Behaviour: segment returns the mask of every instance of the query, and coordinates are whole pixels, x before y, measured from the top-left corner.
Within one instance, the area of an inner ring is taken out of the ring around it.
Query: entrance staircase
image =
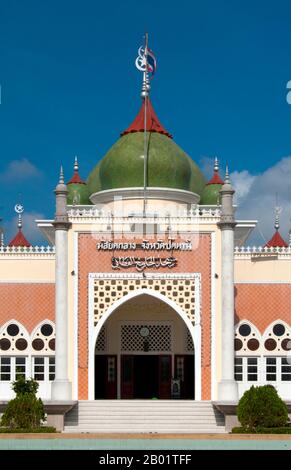
[[[77,405],[65,416],[65,427],[64,431],[67,433],[225,433],[225,427],[224,416],[213,406],[211,402],[204,401],[180,400],[140,400],[111,400],[79,401]]]

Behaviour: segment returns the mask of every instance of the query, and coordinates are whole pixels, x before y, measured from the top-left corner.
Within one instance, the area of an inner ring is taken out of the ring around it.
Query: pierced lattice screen
[[[144,288],[151,289],[163,295],[176,303],[187,315],[192,322],[195,323],[195,309],[199,303],[199,298],[196,299],[196,294],[199,295],[199,292],[195,292],[195,287],[196,279],[194,278],[182,279],[161,278],[153,279],[125,279],[121,278],[111,279],[113,278],[105,279],[94,279],[94,324],[96,325],[102,316],[115,301],[135,290]]]
[[[96,352],[105,352],[106,350],[106,330],[105,326],[103,326],[100,331],[96,342],[96,349],[95,347]]]
[[[127,324],[121,326],[121,351],[141,351],[166,352],[170,352],[172,348],[172,332],[171,325],[161,325],[163,324],[155,325],[148,324]],[[144,327],[148,328],[149,332],[148,337],[143,337],[140,333],[140,329]]]
[[[194,350],[194,346],[192,337],[188,329],[186,329],[186,350],[189,352],[193,352]]]

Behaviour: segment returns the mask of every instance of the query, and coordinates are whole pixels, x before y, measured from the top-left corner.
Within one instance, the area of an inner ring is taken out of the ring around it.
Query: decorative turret
[[[62,166],[61,165],[60,172],[59,181],[55,189],[56,201],[56,207],[55,220],[54,224],[56,225],[61,224],[67,224],[68,222],[67,211],[67,200],[68,190],[66,185],[64,181],[64,175]]]
[[[235,221],[233,203],[233,196],[235,192],[231,184],[229,176],[228,166],[226,166],[225,179],[223,184],[220,190],[221,202],[221,220],[219,224],[222,229],[224,227],[234,229],[235,225],[236,225]]]
[[[220,191],[222,187],[223,183],[223,181],[220,176],[219,173],[219,164],[218,159],[219,158],[215,157],[214,166],[214,170],[212,178],[209,180],[204,189],[201,195],[200,205],[219,205],[220,203]]]
[[[74,165],[74,173],[72,177],[67,184],[68,195],[67,198],[67,204],[72,205],[86,205],[91,204],[89,197],[89,191],[86,182],[82,180],[79,174],[79,166],[77,157],[76,155]]]
[[[80,178],[79,171],[78,157],[76,156],[75,155],[74,169],[74,173],[72,177],[68,183],[66,184],[86,184],[85,181],[84,181]]]
[[[28,242],[22,231],[22,215],[24,211],[24,207],[20,204],[16,204],[15,207],[15,211],[18,215],[18,232],[14,238],[9,242],[8,246],[23,247],[28,247],[32,246],[30,242]]]
[[[56,208],[55,219],[53,223],[55,230],[55,317],[56,327],[55,378],[52,384],[52,400],[71,400],[71,384],[68,378],[68,285],[68,231],[70,227],[67,212],[67,200],[68,190],[64,180],[63,168],[61,166],[59,181],[55,189],[56,201]]]
[[[221,290],[222,294],[221,317],[221,336],[223,339],[221,346],[221,379],[218,389],[218,396],[219,400],[236,401],[238,397],[238,386],[234,379],[234,307],[234,229],[236,224],[234,215],[233,200],[234,190],[231,185],[228,170],[226,166],[225,181],[220,190],[221,200],[221,217],[218,225],[221,231]]]
[[[274,223],[275,232],[271,239],[266,243],[265,247],[288,247],[288,245],[282,237],[279,231],[280,225],[279,217],[281,210],[281,208],[276,205],[275,210],[275,225]]]

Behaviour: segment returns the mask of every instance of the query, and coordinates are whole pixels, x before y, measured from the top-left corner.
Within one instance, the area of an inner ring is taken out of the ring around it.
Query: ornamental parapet
[[[55,246],[33,246],[27,247],[11,246],[7,246],[3,245],[5,246],[0,246],[0,257],[13,256],[28,258],[31,257],[44,258],[48,258],[55,259]]]
[[[102,209],[92,208],[88,209],[76,208],[68,209],[68,217],[71,222],[75,222],[76,220],[97,219],[101,222],[107,223],[109,217],[117,222],[143,223],[144,222],[152,223],[157,222],[162,223],[166,223],[170,220],[173,222],[180,222],[191,221],[199,222],[199,221],[216,223],[220,219],[221,213],[220,208],[212,209],[203,209],[197,208],[183,211],[179,209],[176,213],[166,214],[163,216],[152,214],[150,214],[145,217],[139,214],[123,215],[118,212],[116,214],[111,211]]]
[[[274,258],[278,259],[285,258],[291,258],[291,247],[266,247],[258,246],[260,247],[252,246],[253,247],[247,246],[248,247],[241,246],[243,247],[235,247],[234,254],[235,259],[250,259],[254,260],[264,258]]]

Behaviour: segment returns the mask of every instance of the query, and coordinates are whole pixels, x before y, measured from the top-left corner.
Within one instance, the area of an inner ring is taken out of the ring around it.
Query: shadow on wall
[[[237,313],[236,308],[236,300],[238,293],[236,286],[234,286],[234,316],[235,314],[234,323],[236,325],[241,320]]]

